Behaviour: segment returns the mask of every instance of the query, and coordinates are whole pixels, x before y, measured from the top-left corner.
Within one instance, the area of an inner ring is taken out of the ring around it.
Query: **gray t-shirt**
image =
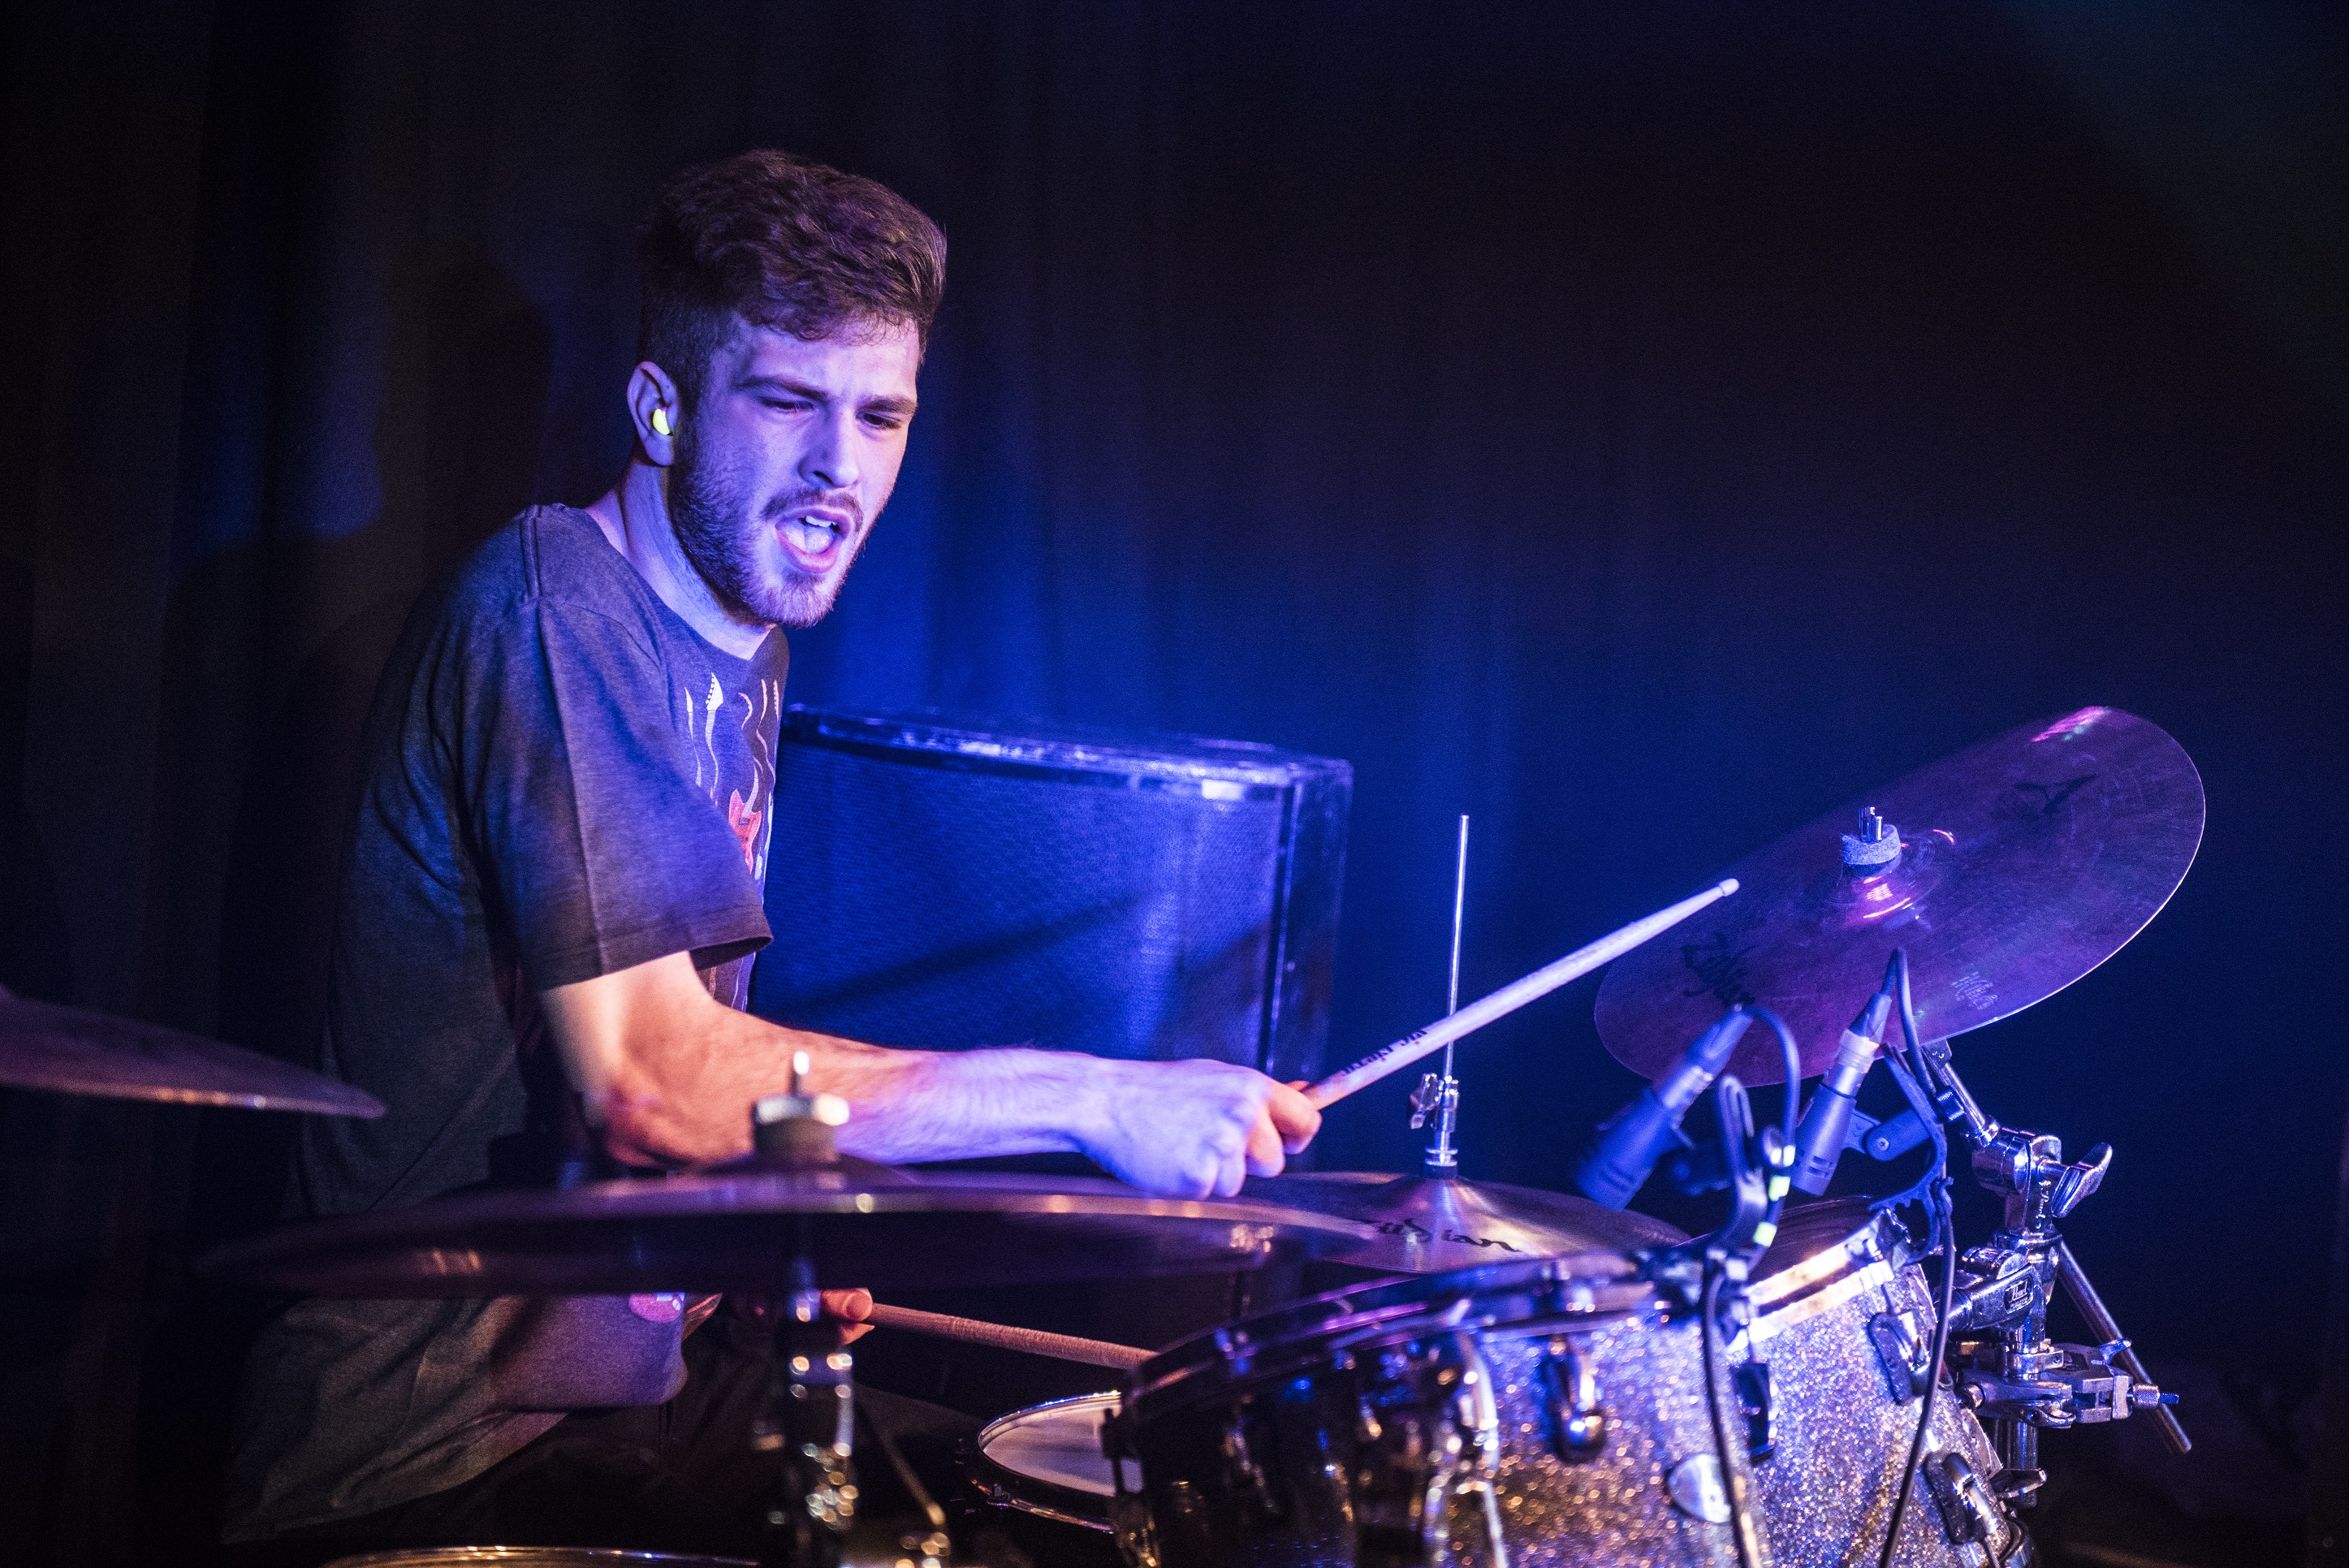
[[[295,1189],[301,1213],[340,1214],[414,1203],[461,1189],[548,1183],[593,1165],[586,1136],[535,1004],[538,992],[687,950],[720,1002],[743,1006],[752,955],[771,936],[761,908],[787,643],[778,631],[747,661],[713,648],[662,603],[585,513],[559,505],[529,511],[481,545],[446,588],[418,607],[383,677],[367,732],[363,794],[339,896],[325,1053],[326,1069],[375,1094],[389,1109],[380,1120],[311,1117],[303,1127]],[[367,1513],[463,1482],[547,1429],[568,1409],[659,1403],[682,1384],[678,1324],[625,1297],[445,1302],[310,1301],[296,1304],[261,1335],[248,1366],[227,1537],[255,1540],[309,1523]]]

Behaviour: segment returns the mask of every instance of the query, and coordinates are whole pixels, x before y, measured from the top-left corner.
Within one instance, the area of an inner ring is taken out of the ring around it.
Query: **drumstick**
[[[1156,1353],[1137,1347],[874,1303],[865,1322],[939,1337],[1121,1370],[1131,1370]]]
[[[1639,946],[1717,900],[1737,891],[1739,884],[1729,877],[1698,894],[1636,921],[1499,989],[1419,1031],[1376,1050],[1349,1066],[1310,1085],[1303,1093],[1319,1108],[1323,1108],[1541,997]]]

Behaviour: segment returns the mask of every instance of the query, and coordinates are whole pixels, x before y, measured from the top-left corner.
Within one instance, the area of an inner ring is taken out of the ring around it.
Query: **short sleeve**
[[[636,628],[575,602],[540,597],[456,629],[467,645],[448,667],[463,672],[437,706],[462,790],[469,833],[528,984],[538,992],[625,969],[674,952],[688,950],[704,969],[751,952],[770,940],[761,898],[733,829],[695,783],[695,764],[666,669]]]

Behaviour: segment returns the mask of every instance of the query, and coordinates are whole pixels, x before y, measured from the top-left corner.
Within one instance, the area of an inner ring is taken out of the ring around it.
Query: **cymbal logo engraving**
[[[1756,950],[1753,944],[1731,951],[1727,934],[1716,931],[1710,940],[1711,948],[1692,942],[1681,945],[1683,967],[1702,983],[1681,993],[1688,998],[1712,993],[1724,1007],[1753,1003],[1757,1000],[1745,984],[1747,957]]]
[[[2018,782],[2015,786],[2018,792],[2038,794],[2042,803],[2037,815],[2052,815],[2078,790],[2095,780],[2097,775],[2092,774],[2075,777],[2052,785],[2045,785],[2026,782]]]
[[[1521,1253],[1523,1250],[1517,1248],[1498,1237],[1479,1237],[1454,1231],[1446,1231],[1444,1237],[1445,1241],[1486,1248],[1497,1247],[1509,1251]]]
[[[1393,1220],[1371,1220],[1371,1227],[1381,1234],[1403,1237],[1415,1243],[1430,1243],[1438,1240],[1437,1234],[1412,1220],[1406,1218]],[[1446,1229],[1440,1240],[1483,1248],[1497,1248],[1522,1255],[1524,1251],[1498,1237],[1481,1237]]]

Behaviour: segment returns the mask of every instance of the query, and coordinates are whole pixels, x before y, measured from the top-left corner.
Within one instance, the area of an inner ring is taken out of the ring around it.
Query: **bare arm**
[[[845,1152],[890,1163],[1071,1150],[1088,1155],[1124,1179],[1149,1189],[1197,1196],[1236,1192],[1245,1174],[1272,1174],[1318,1130],[1319,1114],[1299,1094],[1249,1069],[1215,1062],[1133,1063],[1025,1048],[941,1053],[886,1049],[776,1025],[724,1006],[709,994],[684,952],[541,993],[550,1029],[610,1153],[627,1163],[676,1166],[706,1163],[749,1151],[750,1104],[787,1087],[792,1053],[810,1054],[813,1088],[846,1098],[854,1114],[840,1140]]]

